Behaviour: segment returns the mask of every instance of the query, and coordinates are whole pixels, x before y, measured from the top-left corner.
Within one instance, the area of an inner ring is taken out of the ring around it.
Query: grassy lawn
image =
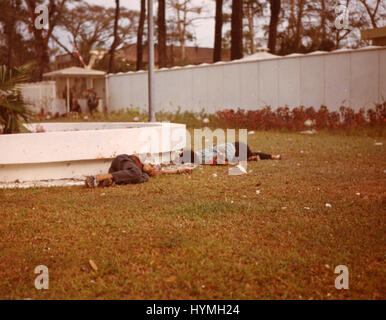
[[[254,162],[248,165],[249,174],[241,176],[229,176],[226,167],[202,167],[195,169],[191,176],[163,176],[151,179],[148,183],[91,190],[80,187],[56,188],[35,188],[24,190],[0,190],[0,298],[65,299],[284,299],[386,299],[385,277],[386,139],[363,136],[335,135],[323,132],[310,137],[294,133],[257,132],[247,138],[253,150],[286,154],[287,160]],[[50,290],[36,290],[34,286],[34,267],[44,264],[49,268]],[[346,265],[350,271],[349,290],[337,290],[334,286],[335,277],[334,268],[338,265]],[[94,271],[89,263],[90,258],[98,267]],[[384,145],[373,145],[378,140]]]

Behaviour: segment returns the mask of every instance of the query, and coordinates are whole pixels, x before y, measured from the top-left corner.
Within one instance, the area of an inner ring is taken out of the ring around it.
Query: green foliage
[[[20,88],[20,84],[28,80],[30,72],[32,68],[32,64],[27,64],[19,67],[12,68],[8,68],[4,65],[0,67],[0,128],[2,127],[3,133],[16,133],[21,131],[22,120],[27,122],[33,117],[33,112],[28,109],[28,104],[23,101]]]

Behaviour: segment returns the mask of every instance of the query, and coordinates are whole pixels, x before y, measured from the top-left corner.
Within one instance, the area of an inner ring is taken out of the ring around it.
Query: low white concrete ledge
[[[186,126],[181,124],[165,123],[88,123],[38,123],[25,125],[32,133],[18,134],[6,134],[0,135],[0,183],[7,184],[12,183],[64,179],[83,179],[84,176],[107,172],[112,159],[120,154],[156,155],[162,154],[166,160],[170,159],[171,153],[184,149],[186,141]]]

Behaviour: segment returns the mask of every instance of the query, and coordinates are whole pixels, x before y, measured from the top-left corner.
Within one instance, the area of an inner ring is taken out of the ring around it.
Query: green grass
[[[309,299],[385,299],[385,252],[386,164],[385,139],[365,136],[334,135],[323,132],[313,136],[305,136],[295,133],[258,132],[247,137],[252,149],[288,155],[286,160],[253,162],[248,165],[249,175],[229,176],[226,167],[199,167],[189,176],[164,176],[152,178],[148,183],[90,190],[82,187],[54,188],[35,188],[24,190],[0,190],[0,298],[65,299]],[[34,267],[42,264],[49,268],[50,289],[37,291],[34,287]],[[338,265],[346,265],[350,273],[350,290],[337,290],[334,286],[335,277],[334,268]],[[99,269],[95,272],[89,264],[89,258],[95,262]],[[382,141],[384,146],[375,146],[374,141]]]

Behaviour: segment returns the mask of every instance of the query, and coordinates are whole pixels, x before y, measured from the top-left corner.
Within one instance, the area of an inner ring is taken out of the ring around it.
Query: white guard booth
[[[55,80],[56,84],[56,110],[61,110],[61,113],[66,113],[70,111],[70,104],[75,100],[77,100],[83,112],[88,112],[86,96],[85,92],[89,89],[94,89],[99,100],[98,108],[101,110],[106,101],[105,84],[105,72],[103,71],[77,67],[70,67],[68,68],[62,69],[46,73],[42,76],[47,80]]]

